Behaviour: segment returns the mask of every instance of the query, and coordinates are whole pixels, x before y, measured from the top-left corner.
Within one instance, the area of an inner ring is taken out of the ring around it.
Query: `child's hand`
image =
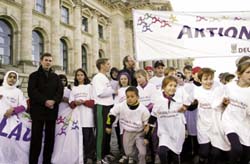
[[[112,130],[111,128],[106,128],[105,130],[107,134],[111,134]]]
[[[76,100],[75,103],[77,106],[84,104],[84,100]]]
[[[147,134],[148,133],[150,128],[149,124],[145,125],[144,129],[144,133]]]
[[[150,142],[146,139],[144,139],[144,145],[150,144],[148,143]]]
[[[10,107],[12,108],[8,109],[4,115],[7,119],[8,118],[13,114],[14,110],[14,108]]]
[[[182,113],[185,112],[187,109],[187,107],[183,105],[183,106],[177,111]]]
[[[229,98],[223,98],[223,103],[222,101],[223,106],[225,106],[226,107],[230,102]]]

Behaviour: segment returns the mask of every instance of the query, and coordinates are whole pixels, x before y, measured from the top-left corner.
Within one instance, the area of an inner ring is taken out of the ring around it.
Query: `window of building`
[[[36,0],[36,11],[43,13],[45,13],[45,0]]]
[[[69,9],[63,6],[61,8],[61,18],[62,22],[69,24]]]
[[[84,17],[82,17],[82,31],[88,32],[88,18]]]
[[[12,50],[12,31],[11,27],[5,22],[6,21],[0,20],[0,63],[3,64],[11,64]]]
[[[102,25],[98,25],[98,30],[99,38],[102,39],[104,38],[103,33],[103,26]]]
[[[98,53],[99,54],[99,58],[103,58],[104,56],[104,52],[101,48]]]
[[[44,50],[44,41],[43,37],[40,32],[39,32],[35,30],[33,30],[32,33],[32,60],[34,63],[34,65],[39,65],[40,57],[43,54]]]
[[[64,39],[60,39],[60,51],[62,62],[63,69],[66,73],[68,70],[68,47]]]
[[[82,47],[82,67],[87,73],[87,51],[85,47],[83,45]]]

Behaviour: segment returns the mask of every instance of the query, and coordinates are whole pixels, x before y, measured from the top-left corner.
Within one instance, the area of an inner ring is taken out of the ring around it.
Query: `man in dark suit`
[[[38,70],[30,74],[29,78],[28,87],[28,95],[30,99],[30,111],[32,122],[31,139],[29,161],[30,164],[37,164],[38,162],[39,155],[41,151],[42,140],[43,136],[43,128],[45,131],[45,135],[43,157],[43,164],[50,164],[54,146],[55,130],[55,123],[57,118],[58,112],[58,106],[62,98],[63,94],[63,87],[61,82],[58,76],[53,72],[51,68],[52,64],[52,54],[46,53],[41,56],[40,61],[41,65]]]

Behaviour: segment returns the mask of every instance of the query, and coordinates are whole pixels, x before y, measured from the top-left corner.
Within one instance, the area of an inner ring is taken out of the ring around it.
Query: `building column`
[[[81,47],[81,24],[82,20],[81,13],[81,8],[80,4],[76,4],[75,8],[74,9],[74,23],[75,27],[74,36],[74,44],[73,42],[74,48],[74,53],[73,57],[71,57],[74,62],[72,65],[72,68],[71,73],[72,72],[77,69],[82,67],[82,61],[81,54],[82,56]]]
[[[93,67],[89,68],[92,70],[90,70],[92,74],[97,72],[96,64],[95,64],[97,59],[99,58],[99,42],[98,27],[97,13],[95,13],[93,14],[92,23],[92,35],[93,33],[92,42],[92,52],[91,61],[92,59],[91,64],[92,62],[91,66]]]
[[[33,1],[27,0],[22,0],[23,5],[21,19],[21,48],[20,63],[24,63],[29,65],[33,65],[32,51],[32,15],[33,5]]]
[[[61,17],[60,16],[60,1],[58,0],[54,0],[52,1],[51,2],[51,13],[52,17],[51,26],[51,53],[53,57],[53,63],[56,69],[58,69],[62,70],[62,60],[60,56],[60,33],[59,29]]]
[[[126,38],[125,22],[123,13],[120,12],[122,11],[117,10],[112,13],[112,17],[111,34],[112,35],[111,40],[112,49],[111,50],[112,62],[112,66],[118,67],[119,68],[122,63],[122,58],[126,52],[126,48],[125,44]]]

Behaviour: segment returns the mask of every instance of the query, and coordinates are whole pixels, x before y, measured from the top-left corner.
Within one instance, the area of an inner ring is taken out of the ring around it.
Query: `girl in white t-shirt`
[[[231,145],[231,150],[229,156],[230,164],[236,164],[240,159],[240,164],[248,164],[250,160],[250,131],[249,133],[250,127],[250,89],[250,60],[246,60],[237,66],[237,72],[238,80],[231,82],[225,86],[224,93],[220,96],[220,105],[225,108],[222,118],[222,122],[223,128],[229,141]]]
[[[83,69],[79,68],[81,69],[77,69],[75,73],[74,86],[71,91],[69,100],[70,106],[72,109],[81,111],[80,112],[80,124],[82,128],[83,140],[84,157],[84,161],[87,162],[93,161],[93,160],[95,156],[95,146],[94,125],[94,116],[93,114],[94,100],[92,100],[92,88],[89,80],[86,73]]]
[[[60,104],[59,105],[59,111],[58,115],[60,115],[60,113],[64,112],[65,109],[69,107],[69,98],[71,90],[70,86],[68,85],[68,81],[66,76],[62,74],[60,74],[59,77],[64,87],[64,91],[62,100]]]
[[[173,162],[175,164],[180,164],[180,154],[182,150],[182,146],[185,138],[185,118],[183,112],[188,108],[184,104],[189,102],[185,102],[188,98],[187,94],[186,94],[184,89],[180,88],[177,89],[177,83],[178,83],[176,78],[172,76],[168,76],[163,79],[162,87],[163,91],[161,97],[159,97],[154,106],[148,123],[150,127],[152,127],[157,120],[158,126],[159,148],[159,155],[161,163],[166,164],[164,163],[169,163]],[[150,134],[151,128],[150,128],[149,132],[146,134]]]
[[[145,70],[140,69],[135,72],[135,76],[138,84],[137,88],[139,91],[140,102],[147,107],[147,108],[151,113],[154,103],[154,102],[160,94],[160,90],[157,90],[156,86],[153,84],[148,82],[147,78],[147,74]],[[158,158],[157,155],[158,142],[157,131],[157,124],[149,140],[147,155],[147,162],[153,161],[154,158]]]

